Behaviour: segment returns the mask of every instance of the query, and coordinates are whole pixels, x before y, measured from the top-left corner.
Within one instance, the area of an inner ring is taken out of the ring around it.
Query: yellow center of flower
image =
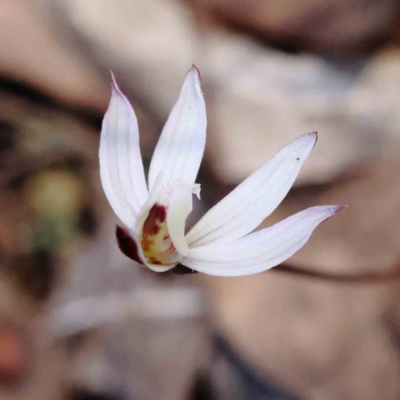
[[[167,265],[178,261],[180,257],[173,244],[169,234],[166,219],[167,208],[164,206],[156,203],[150,210],[148,215],[144,223],[140,236],[141,245],[143,250],[143,253],[149,263],[159,265]]]

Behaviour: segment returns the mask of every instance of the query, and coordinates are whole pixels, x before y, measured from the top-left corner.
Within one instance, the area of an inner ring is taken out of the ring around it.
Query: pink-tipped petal
[[[163,182],[171,181],[178,179],[188,183],[194,183],[196,178],[204,151],[206,136],[206,128],[207,122],[205,104],[201,88],[200,77],[197,67],[193,66],[188,73],[182,88],[178,99],[171,112],[158,142],[151,162],[149,174],[149,188],[151,192],[158,177],[162,172]]]
[[[131,228],[135,227],[135,222],[142,206],[146,200],[148,195],[139,145],[139,131],[136,116],[129,102],[116,83],[114,76],[112,76],[112,94],[109,106],[104,118],[102,126],[99,153],[101,182],[106,195],[115,213],[124,224]]]
[[[317,132],[301,136],[278,152],[272,159],[243,182],[205,215],[192,229],[186,236],[190,247],[195,247],[213,243],[230,241],[241,238],[253,230],[269,215],[274,211],[284,198],[292,186],[301,168],[317,141]]]
[[[302,211],[268,228],[253,233],[239,240],[211,244],[190,249],[189,253],[180,263],[196,271],[218,276],[238,276],[254,274],[267,270],[278,265],[289,258],[301,248],[307,242],[313,231],[320,223],[337,213],[344,206],[318,206]]]

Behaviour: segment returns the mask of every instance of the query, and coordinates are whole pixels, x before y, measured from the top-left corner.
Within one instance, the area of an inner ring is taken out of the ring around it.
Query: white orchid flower
[[[101,181],[106,195],[115,213],[127,228],[117,226],[117,241],[122,252],[135,261],[157,272],[168,271],[180,264],[196,271],[211,275],[226,276],[237,276],[259,273],[278,265],[290,257],[306,243],[314,229],[322,222],[340,210],[342,206],[335,205],[312,207],[296,214],[270,227],[251,233],[264,219],[270,215],[286,196],[317,140],[317,132],[301,136],[278,152],[273,158],[238,186],[232,192],[205,214],[195,226],[186,234],[185,229],[186,218],[192,209],[192,195],[200,195],[200,187],[195,181],[203,155],[206,139],[206,110],[198,69],[193,66],[188,73],[177,101],[170,114],[157,145],[151,162],[147,185],[139,145],[139,133],[137,119],[131,105],[113,78],[111,102],[103,120],[99,153]]]

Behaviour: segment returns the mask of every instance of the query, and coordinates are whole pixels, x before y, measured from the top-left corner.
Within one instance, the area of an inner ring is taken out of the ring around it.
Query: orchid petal
[[[167,215],[167,224],[170,237],[175,248],[182,256],[186,256],[189,250],[189,249],[185,235],[185,225],[187,217],[192,210],[192,201],[193,185],[187,184],[183,184],[176,188],[171,194]]]
[[[269,269],[279,264],[289,258],[307,242],[313,231],[319,224],[339,211],[344,206],[317,206],[300,212],[268,228],[253,233],[239,240],[202,246],[191,249],[188,254],[180,263],[199,272],[219,276],[234,276],[255,274]]]
[[[152,190],[158,176],[162,172],[164,182],[178,179],[188,183],[194,183],[201,161],[204,152],[206,136],[206,128],[207,122],[205,104],[201,88],[200,76],[197,68],[193,66],[189,71],[180,93],[179,97],[171,112],[158,142],[151,162],[149,174],[149,189]]]
[[[119,88],[113,76],[112,94],[109,106],[104,118],[102,126],[99,155],[100,163],[100,175],[104,191],[115,213],[124,224],[130,227],[134,227],[137,216],[148,195],[139,145],[139,131],[136,116],[129,102]]]
[[[156,272],[165,272],[175,267],[178,264],[176,263],[164,265],[158,265],[150,263],[146,260],[141,247],[139,244],[139,239],[134,232],[130,231],[123,227],[117,225],[116,232],[116,236],[118,245],[121,251],[124,255],[138,263],[146,266],[150,269]]]
[[[205,215],[192,229],[186,236],[190,247],[201,246],[214,242],[222,242],[234,240],[244,236],[256,228],[267,216],[271,214],[284,198],[293,184],[303,164],[313,148],[317,139],[317,133],[313,132],[299,137],[280,151],[268,162],[243,182],[221,201],[209,211]]]

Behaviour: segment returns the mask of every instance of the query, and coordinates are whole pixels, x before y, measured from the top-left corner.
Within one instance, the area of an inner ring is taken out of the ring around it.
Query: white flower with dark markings
[[[220,202],[205,214],[189,232],[185,233],[186,218],[191,211],[193,194],[199,197],[200,187],[195,181],[205,148],[207,119],[204,99],[198,70],[193,66],[188,73],[178,99],[171,112],[152,157],[147,184],[145,178],[139,145],[138,123],[133,109],[113,77],[111,102],[103,120],[100,147],[100,176],[105,193],[115,213],[126,227],[117,227],[117,241],[122,252],[135,261],[157,272],[167,271],[180,264],[196,271],[211,275],[234,276],[253,274],[267,270],[281,263],[290,257],[306,243],[314,229],[322,222],[340,210],[342,206],[335,205],[312,207],[296,214],[270,227],[251,233],[281,203],[293,184],[303,164],[317,141],[317,132],[301,136],[278,152],[274,157],[237,187]]]

